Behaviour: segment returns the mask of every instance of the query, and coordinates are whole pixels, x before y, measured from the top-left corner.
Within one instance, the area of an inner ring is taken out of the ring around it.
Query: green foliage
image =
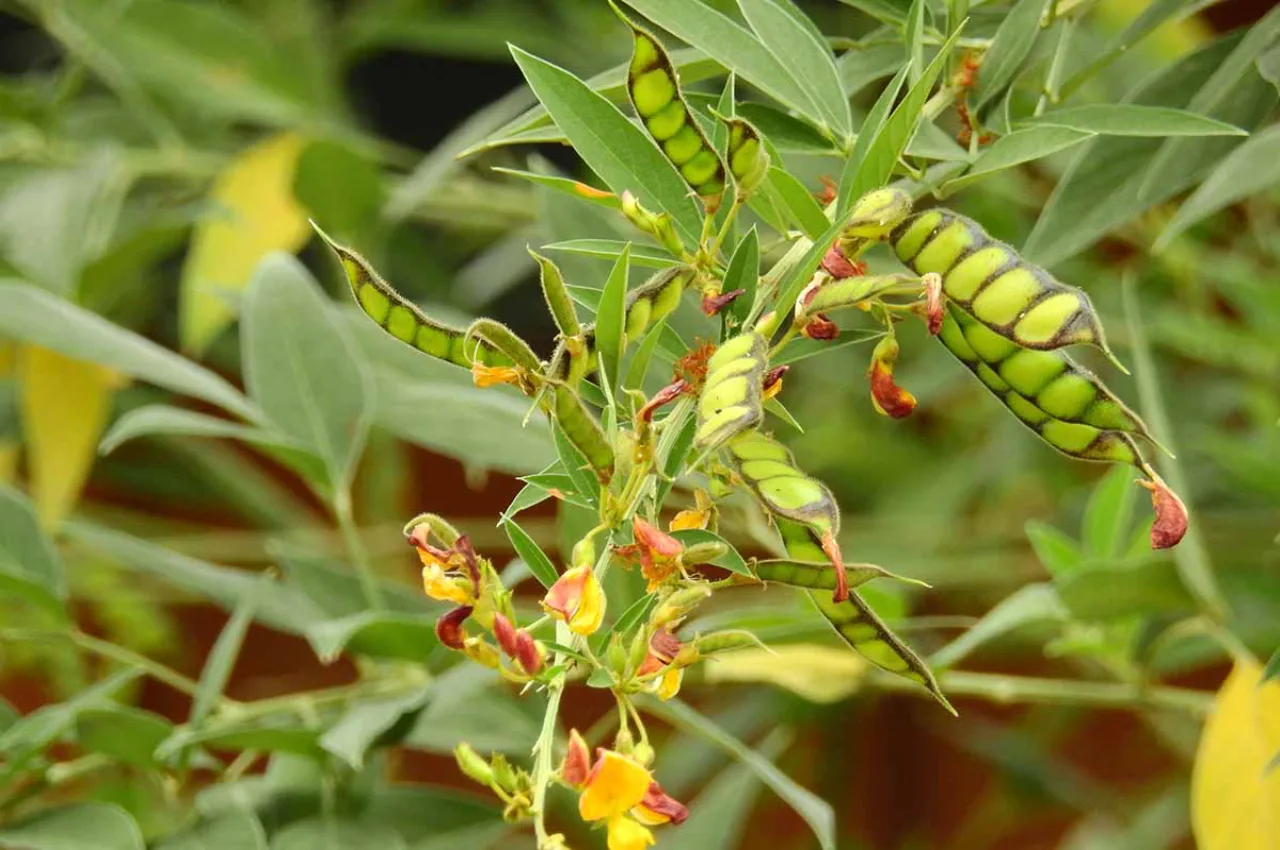
[[[47,58],[0,80],[0,657],[9,672],[74,685],[24,716],[0,700],[0,845],[28,848],[487,848],[529,830],[542,850],[640,841],[639,800],[591,818],[592,796],[648,791],[659,846],[738,847],[761,786],[790,806],[825,849],[867,840],[836,800],[858,784],[848,765],[792,758],[789,741],[838,743],[851,725],[804,700],[897,691],[968,709],[967,700],[1133,708],[1175,748],[1207,709],[1208,693],[1159,682],[1233,657],[1266,680],[1280,672],[1280,584],[1266,567],[1280,467],[1276,294],[1277,14],[1167,56],[1155,48],[1195,3],[1151,2],[1122,25],[1090,3],[845,0],[842,8],[782,0],[628,0],[626,9],[559,2],[533,13],[501,2],[235,2],[13,3]],[[395,49],[510,62],[528,85],[476,110],[428,152],[380,136],[344,94],[352,68]],[[295,637],[317,666],[353,662],[347,683],[313,690],[237,688],[237,674],[258,653],[259,625]],[[1044,709],[1011,747],[967,724],[956,738],[1018,783],[1061,768],[1048,754],[1079,717]],[[1117,799],[1102,832],[1080,819],[1089,847],[1176,846],[1178,830],[1148,828],[1186,794],[1186,771],[1168,769],[1160,800]],[[196,676],[174,669],[180,650],[128,620],[195,601],[228,615]],[[565,718],[592,710],[609,690],[619,714],[588,719],[582,733],[629,765],[631,790],[583,785]],[[398,750],[454,756],[479,794],[393,781]],[[97,370],[97,400],[35,383],[37,353]],[[89,427],[97,458],[52,445],[40,425],[61,418]],[[37,510],[37,468],[61,470],[72,518]],[[1106,324],[1134,369],[1134,385],[1097,375]],[[1037,447],[988,394],[1054,448],[1075,458],[1123,462],[1099,477]],[[189,697],[189,709],[157,714],[144,677]],[[521,476],[504,510],[480,484],[486,472]],[[563,172],[523,146],[562,143],[582,162]],[[717,666],[739,670],[727,711],[714,711]],[[999,653],[1017,656],[1017,676],[972,670]],[[457,462],[425,474],[409,443]],[[1153,433],[1178,453],[1158,464],[1142,455]],[[1031,674],[1038,655],[1060,658],[1051,677]],[[530,307],[536,273],[548,316]]]

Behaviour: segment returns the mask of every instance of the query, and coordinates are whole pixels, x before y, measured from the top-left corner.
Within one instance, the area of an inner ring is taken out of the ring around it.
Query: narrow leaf
[[[981,107],[1002,91],[1014,78],[1030,51],[1038,33],[1041,18],[1048,4],[1048,0],[1018,0],[1002,21],[984,57],[977,85],[977,106]]]
[[[834,220],[842,224],[844,216],[860,193],[856,189],[859,173],[876,138],[880,132],[908,75],[910,66],[903,66],[894,76],[868,112],[861,125],[853,148],[844,166],[840,180],[837,209]],[[829,246],[823,244],[823,252]]]
[[[1076,542],[1057,529],[1040,522],[1032,520],[1027,522],[1024,530],[1041,564],[1056,578],[1064,577],[1072,571],[1084,560],[1084,556]]]
[[[830,223],[816,199],[800,181],[788,172],[778,167],[770,167],[768,174],[768,187],[777,194],[788,214],[810,238],[816,238],[826,230]]]
[[[649,137],[627,119],[618,109],[570,73],[513,46],[512,54],[535,93],[585,162],[617,195],[628,189],[649,208],[670,214],[677,230],[687,243],[696,242],[701,229],[700,213],[680,175]]]
[[[612,380],[619,376],[618,368],[625,346],[625,302],[630,270],[630,249],[628,244],[620,253],[606,281],[596,316],[595,331],[596,346],[604,365],[605,372]]]
[[[947,182],[943,188],[944,192],[951,193],[997,172],[1052,155],[1092,138],[1095,134],[1065,127],[1064,126],[1030,126],[1001,137],[974,160],[967,173]]]
[[[759,280],[760,251],[757,231],[754,227],[740,240],[731,257],[724,278],[724,291],[728,292],[740,289],[745,291],[730,306],[730,314],[740,323],[745,321],[755,298]]]
[[[628,251],[631,262],[637,266],[655,268],[665,268],[679,264],[680,260],[657,248],[642,245],[636,246],[629,242],[600,239],[574,239],[544,245],[545,250],[554,250],[617,261],[624,250]]]
[[[1052,126],[1063,127],[1101,135],[1149,137],[1193,136],[1242,136],[1248,134],[1239,127],[1187,110],[1165,107],[1117,103],[1113,104],[1093,104],[1054,110],[1018,121],[1019,127]]]
[[[64,603],[68,595],[62,565],[51,543],[42,530],[30,502],[18,492],[0,484],[0,594],[16,596],[47,611],[60,619],[65,618]]]
[[[559,572],[551,560],[526,531],[513,520],[509,519],[502,525],[517,554],[526,564],[534,576],[544,587],[549,588],[553,585],[559,576]]]
[[[187,725],[193,730],[198,729],[221,698],[240,652],[259,601],[262,595],[259,589],[275,580],[271,573],[263,573],[240,599],[214,644],[206,660],[193,701]]]
[[[1068,620],[1068,613],[1051,584],[1028,584],[1001,601],[983,616],[972,628],[932,655],[928,661],[936,670],[954,667],[978,648],[1023,627],[1049,622],[1060,623]]]

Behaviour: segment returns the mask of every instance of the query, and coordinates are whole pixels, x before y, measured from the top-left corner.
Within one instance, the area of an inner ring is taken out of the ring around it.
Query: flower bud
[[[703,601],[711,595],[711,588],[701,584],[679,589],[667,597],[655,610],[651,618],[651,623],[660,628],[683,618]]]
[[[701,308],[705,316],[714,316],[719,313],[729,304],[745,293],[745,289],[739,288],[728,292],[712,295],[705,295],[702,300]]]
[[[516,632],[516,650],[514,657],[526,673],[530,676],[535,676],[542,670],[544,659],[544,654],[540,645],[535,641],[527,630],[521,629]]]
[[[898,386],[893,379],[893,367],[899,354],[899,345],[893,337],[889,336],[882,339],[873,352],[872,363],[868,372],[874,408],[881,414],[897,419],[910,415],[916,406],[916,400],[910,392]]]
[[[561,780],[573,787],[581,787],[586,783],[591,767],[590,751],[585,741],[576,729],[571,729],[566,754],[560,769]]]
[[[511,791],[517,787],[519,779],[517,772],[502,754],[497,754],[493,756],[491,764],[496,784],[506,790]]]
[[[596,550],[594,542],[594,535],[590,535],[579,540],[574,546],[571,555],[571,565],[574,567],[585,567],[589,568],[594,565],[596,558]]]
[[[489,786],[494,782],[494,772],[489,763],[485,760],[467,743],[463,742],[456,746],[454,752],[456,761],[463,774],[482,785]]]
[[[682,556],[682,562],[689,566],[712,562],[726,554],[729,550],[728,545],[722,541],[708,541],[692,545],[685,549]]]
[[[625,217],[639,229],[655,237],[670,253],[680,257],[684,252],[684,246],[673,226],[671,218],[667,213],[656,214],[644,208],[636,197],[628,191],[623,191],[621,198],[621,209]]]
[[[910,214],[913,204],[910,195],[903,190],[892,188],[883,188],[865,194],[855,202],[850,212],[847,224],[839,239],[842,248],[861,240],[882,240]]]
[[[435,630],[438,640],[444,645],[456,650],[463,649],[466,638],[463,622],[472,614],[473,607],[464,605],[447,612],[437,619],[435,626]]]
[[[517,636],[516,630],[508,618],[499,613],[495,613],[493,619],[493,632],[500,648],[509,657],[516,658],[518,653]]]
[[[617,678],[621,678],[625,673],[628,661],[628,653],[622,642],[621,637],[614,633],[607,647],[606,654],[607,665]]]
[[[651,767],[654,761],[656,754],[652,746],[647,742],[642,740],[633,747],[630,754],[633,759],[646,768]]]
[[[566,623],[574,633],[586,636],[594,633],[602,623],[606,605],[604,592],[592,568],[585,566],[576,566],[562,574],[548,591],[541,604],[549,615]]]

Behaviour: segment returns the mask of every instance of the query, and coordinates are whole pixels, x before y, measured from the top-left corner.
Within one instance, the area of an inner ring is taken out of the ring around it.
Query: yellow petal
[[[829,647],[810,644],[790,644],[770,649],[744,649],[716,657],[716,663],[705,665],[706,682],[764,682],[787,689],[815,703],[832,703],[846,698],[856,691],[868,665],[861,656],[842,647]]]
[[[73,510],[97,456],[97,446],[107,419],[113,390],[122,383],[119,375],[98,365],[71,359],[50,350],[27,345],[22,354],[22,414],[33,500],[40,520],[45,527],[53,528]]]
[[[588,779],[587,785],[579,799],[579,811],[582,818],[587,821],[610,819],[623,814],[641,802],[652,780],[649,772],[638,763],[613,751],[601,751],[600,757]]]
[[[705,528],[709,518],[709,514],[698,510],[689,509],[678,512],[672,520],[669,527],[671,531]]]
[[[430,564],[423,567],[422,574],[424,592],[430,597],[437,600],[454,602],[461,605],[467,605],[472,601],[470,595],[460,583],[444,573],[437,564]]]
[[[1280,832],[1280,769],[1270,762],[1280,751],[1280,682],[1274,679],[1259,687],[1261,668],[1251,661],[1239,661],[1217,695],[1215,707],[1204,728],[1193,771],[1191,790],[1191,818],[1199,850],[1273,850]]]
[[[602,623],[606,606],[606,599],[601,585],[593,570],[588,569],[586,578],[583,584],[581,600],[577,609],[568,623],[570,630],[580,635],[588,636],[596,632]]]
[[[608,850],[641,850],[656,843],[650,830],[641,824],[622,815],[617,815],[610,819],[608,826]]]
[[[474,363],[471,370],[474,384],[478,387],[485,388],[502,384],[518,385],[520,379],[520,373],[513,367],[497,367]]]
[[[681,685],[684,669],[671,666],[667,668],[657,682],[656,693],[661,700],[669,700],[678,694]]]
[[[294,253],[305,243],[310,233],[304,209],[295,200],[292,187],[297,163],[303,148],[303,140],[293,133],[283,133],[269,138],[241,153],[217,178],[210,193],[211,211],[197,225],[182,273],[180,334],[184,350],[201,354],[229,322],[234,313],[226,295],[244,291],[256,266],[268,253],[279,250]]]

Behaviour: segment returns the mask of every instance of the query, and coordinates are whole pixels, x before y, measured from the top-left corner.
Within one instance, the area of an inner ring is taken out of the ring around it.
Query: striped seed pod
[[[627,294],[625,302],[624,329],[627,344],[633,343],[658,322],[666,318],[678,307],[681,296],[694,278],[694,270],[686,266],[674,266],[659,271],[643,284]],[[573,386],[596,369],[594,325],[582,326],[579,343],[562,341],[552,356],[550,374]]]
[[[628,20],[634,36],[634,50],[628,73],[627,88],[628,95],[645,128],[694,191],[710,206],[717,206],[725,187],[725,169],[710,141],[704,135],[681,92],[675,68],[665,50],[655,36]]]
[[[539,264],[541,287],[549,310],[562,336],[567,337],[576,336],[582,331],[574,305],[567,289],[562,272],[556,264],[548,258],[530,250],[530,255]]]
[[[910,215],[913,205],[911,197],[906,191],[894,188],[883,188],[869,192],[856,200],[850,210],[846,224],[836,242],[842,247],[859,245],[864,241],[882,241]]]
[[[840,637],[871,663],[885,671],[905,678],[925,687],[938,702],[952,714],[957,713],[940,689],[928,666],[879,617],[857,593],[851,593],[846,601],[836,601],[825,593],[809,590],[809,596]],[[785,520],[778,520],[778,527],[789,556],[800,560],[809,561],[821,556],[822,551],[810,528]]]
[[[467,335],[463,330],[432,319],[416,304],[405,298],[380,277],[364,258],[354,251],[335,242],[317,227],[317,231],[338,257],[356,302],[369,317],[394,338],[428,355],[465,367],[476,365],[493,366],[508,366],[514,362],[485,340],[467,342]]]
[[[766,176],[770,165],[770,155],[762,143],[759,133],[754,126],[744,119],[735,117],[721,119],[729,131],[727,148],[730,172],[733,176],[739,197],[745,196],[754,190]]]
[[[701,449],[713,449],[745,430],[757,426],[763,418],[762,382],[767,364],[767,341],[759,333],[749,332],[728,340],[715,351],[708,361],[706,378],[698,399],[696,428],[694,442]]]
[[[730,440],[727,445],[735,468],[745,483],[773,516],[799,523],[815,532],[821,541],[821,551],[834,567],[833,598],[840,602],[848,597],[848,586],[843,561],[836,538],[840,523],[840,511],[834,497],[824,484],[798,469],[789,450],[780,443],[757,431],[747,431]]]
[[[568,439],[583,455],[600,481],[607,484],[612,477],[615,458],[614,451],[595,416],[588,410],[575,392],[566,386],[561,385],[554,388],[552,414]]]
[[[802,325],[810,316],[863,306],[868,301],[897,287],[918,283],[914,276],[903,274],[878,276],[858,276],[839,279],[821,280],[818,284],[806,289],[797,301],[795,312],[797,323]]]
[[[990,238],[978,223],[945,209],[932,209],[912,216],[893,231],[889,239],[899,259],[920,274],[933,272],[943,276],[943,290],[948,299],[1000,335],[1024,348],[1050,350],[1078,343],[1094,344],[1115,362],[1105,339],[1099,319],[1086,293],[1058,281],[1046,271],[1023,260],[1011,246]]]
[[[819,561],[803,561],[788,559],[775,559],[755,560],[752,565],[753,572],[761,581],[778,583],[806,589],[831,591],[835,589],[836,577],[829,562],[824,559]],[[923,586],[922,582],[899,576],[877,565],[866,563],[845,564],[848,586],[851,591],[876,578],[889,578]],[[819,548],[816,554],[822,553]]]
[[[1063,352],[1021,349],[954,306],[949,308],[951,320],[943,323],[938,339],[959,360],[1026,425],[1057,450],[1082,459],[1133,462],[1140,456],[1128,434],[1140,436],[1154,443],[1144,422],[1090,373]]]
[[[518,366],[532,374],[540,374],[543,370],[543,364],[525,341],[507,326],[495,320],[487,318],[478,318],[465,330],[466,347],[469,354],[479,343],[495,349]]]

